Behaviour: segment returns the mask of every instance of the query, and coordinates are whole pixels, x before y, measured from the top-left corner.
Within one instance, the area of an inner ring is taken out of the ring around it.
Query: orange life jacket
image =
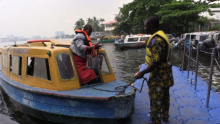
[[[79,29],[75,30],[76,34],[79,33],[83,33],[85,35],[88,42],[90,46],[93,46],[90,38],[87,33],[88,32],[86,32],[82,30]]]

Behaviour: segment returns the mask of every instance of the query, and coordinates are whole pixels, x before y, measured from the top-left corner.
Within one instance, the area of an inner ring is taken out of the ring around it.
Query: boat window
[[[196,35],[191,35],[191,40],[195,39],[194,40],[196,39]]]
[[[200,36],[200,41],[203,41],[207,39],[208,37],[208,35],[204,35],[206,36]]]
[[[141,37],[140,41],[148,41],[149,39],[149,37]]]
[[[2,67],[6,69],[7,69],[7,64],[8,60],[7,62],[8,57],[7,59],[7,54],[2,54]]]
[[[130,38],[129,37],[128,42],[137,42],[138,40],[138,38]]]
[[[111,73],[109,68],[109,64],[107,62],[106,56],[102,53],[99,54],[103,56],[102,68],[101,66],[101,68],[103,73],[106,74],[110,74]]]
[[[39,58],[29,57],[27,59],[28,63],[27,61],[27,75],[28,75],[44,79],[49,80],[51,80],[50,74],[49,67],[48,59],[43,58]]]
[[[64,79],[72,79],[74,76],[74,72],[72,63],[70,57],[70,55],[66,53],[61,53],[57,55],[56,58],[58,66],[58,67],[60,74],[61,78]]]
[[[189,40],[190,39],[190,35],[187,35],[185,39],[185,40]]]
[[[13,55],[10,55],[10,71],[17,75],[20,75],[21,76],[22,60],[22,57]]]

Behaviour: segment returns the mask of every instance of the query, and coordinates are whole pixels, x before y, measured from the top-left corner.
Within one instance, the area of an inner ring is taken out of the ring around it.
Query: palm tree
[[[76,22],[75,23],[75,29],[82,29],[85,24],[85,21],[81,18]]]
[[[94,15],[93,20],[93,27],[94,31],[98,31],[99,29],[99,20],[97,20],[97,19]]]
[[[88,24],[92,25],[93,21],[93,19],[89,18],[87,20],[87,24]]]
[[[102,23],[106,20],[104,18],[100,18],[99,20],[102,24],[101,25],[100,31],[104,31],[104,24]]]
[[[100,18],[99,20],[102,24],[105,20],[104,18]]]
[[[76,21],[78,22],[75,22],[75,29],[80,29],[81,28],[80,21]]]

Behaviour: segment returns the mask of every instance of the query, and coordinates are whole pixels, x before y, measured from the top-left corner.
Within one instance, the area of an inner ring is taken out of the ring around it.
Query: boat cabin
[[[147,40],[149,40],[149,39],[151,35],[145,35],[141,34],[143,35],[139,34],[137,35],[129,35],[125,37],[124,43],[137,42],[143,42]]]
[[[1,70],[4,75],[12,80],[20,83],[26,85],[31,86],[37,88],[59,91],[72,90],[82,88],[77,72],[72,52],[69,48],[71,41],[65,40],[59,40],[35,40],[29,41],[25,44],[18,45],[6,46],[0,49],[1,57]],[[116,80],[115,76],[112,69],[108,58],[104,49],[100,49],[100,54],[103,55],[103,59],[102,68],[99,72],[100,82],[96,82],[97,84],[108,83]]]
[[[181,38],[184,38],[186,41],[187,47],[189,44],[190,43],[194,40],[197,40],[199,44],[202,44],[207,38],[208,40],[209,35],[212,35],[216,33],[215,31],[212,31],[208,32],[198,32],[186,33],[181,35]]]

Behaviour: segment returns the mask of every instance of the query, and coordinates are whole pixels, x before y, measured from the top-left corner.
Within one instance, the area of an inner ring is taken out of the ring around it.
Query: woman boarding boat
[[[123,88],[127,83],[117,80],[116,79],[104,49],[99,49],[100,53],[103,57],[102,69],[97,72],[101,78],[100,82],[95,82],[95,84],[82,86],[80,81],[72,51],[69,48],[72,41],[64,40],[35,40],[29,41],[26,44],[20,45],[7,46],[0,49],[1,55],[1,60],[0,83],[4,90],[12,100],[25,108],[32,110],[30,111],[23,111],[28,114],[42,119],[62,123],[68,123],[73,121],[73,117],[92,118],[117,119],[129,117],[134,111],[134,103],[135,93],[134,88],[131,87]],[[33,113],[33,112],[39,113],[37,114]]]

